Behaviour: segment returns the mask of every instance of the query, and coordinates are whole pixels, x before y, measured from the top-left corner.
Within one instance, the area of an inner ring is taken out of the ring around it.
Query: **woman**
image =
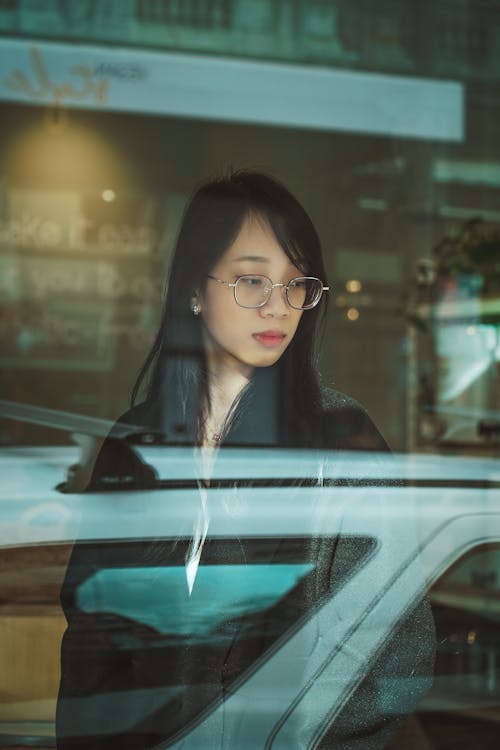
[[[205,183],[195,192],[185,211],[171,264],[166,301],[157,337],[132,393],[134,402],[149,372],[146,400],[123,416],[121,420],[144,426],[161,435],[164,442],[210,446],[237,444],[271,445],[388,450],[385,442],[360,406],[342,394],[320,386],[313,364],[317,328],[326,309],[328,289],[319,238],[307,213],[290,192],[274,179],[261,173],[240,171]]]
[[[145,400],[122,417],[122,422],[141,426],[148,441],[195,446],[204,482],[199,482],[201,507],[190,542],[151,540],[118,549],[103,545],[76,544],[61,595],[69,626],[62,647],[62,674],[58,710],[58,748],[146,748],[177,739],[207,708],[219,702],[286,630],[287,617],[301,618],[349,574],[363,550],[354,550],[352,540],[310,539],[292,554],[315,569],[282,598],[257,613],[245,614],[219,628],[215,645],[192,633],[163,638],[157,633],[138,633],[137,623],[126,622],[113,612],[82,605],[81,592],[89,590],[88,582],[110,567],[151,570],[170,565],[185,566],[187,603],[199,568],[220,558],[240,566],[259,554],[258,564],[291,554],[284,539],[265,553],[247,541],[225,542],[209,539],[206,489],[220,447],[241,445],[387,451],[387,446],[368,416],[354,400],[320,385],[313,365],[315,335],[329,292],[318,236],[305,210],[283,185],[263,173],[240,171],[205,183],[195,192],[184,214],[174,252],[161,327],[133,391],[135,400],[149,373]],[[427,672],[433,654],[432,626],[426,601],[410,614],[334,726],[324,733],[321,747],[381,749],[394,727],[396,715],[384,716],[375,703],[374,675]],[[115,439],[112,431],[97,460],[89,490],[155,487],[156,473],[138,458],[131,446]],[[155,706],[141,704],[145,691],[154,692]],[[207,740],[207,749],[232,741],[222,737]],[[106,725],[106,718],[115,711],[127,719]]]

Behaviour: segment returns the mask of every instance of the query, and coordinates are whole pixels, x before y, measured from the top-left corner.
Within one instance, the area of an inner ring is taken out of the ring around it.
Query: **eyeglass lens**
[[[244,275],[237,280],[235,288],[235,299],[240,306],[252,308],[264,305],[268,300],[272,291],[272,285],[267,277],[258,275]],[[322,282],[318,279],[311,277],[299,277],[291,280],[285,288],[288,302],[292,307],[299,309],[306,309],[315,306],[320,299],[323,288]]]

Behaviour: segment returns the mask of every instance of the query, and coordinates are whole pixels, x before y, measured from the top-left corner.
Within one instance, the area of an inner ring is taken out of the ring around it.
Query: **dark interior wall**
[[[336,132],[326,132],[78,110],[55,112],[47,109],[2,104],[0,116],[0,202],[7,217],[9,196],[16,188],[54,195],[72,196],[93,213],[94,223],[106,220],[106,212],[113,210],[116,222],[140,221],[139,213],[154,225],[159,238],[148,256],[141,256],[129,245],[126,257],[112,257],[129,280],[139,273],[155,279],[155,294],[134,298],[135,307],[127,302],[126,288],[120,299],[108,300],[107,314],[120,316],[126,322],[109,333],[109,359],[99,372],[88,367],[93,347],[87,347],[87,364],[78,365],[78,356],[67,352],[64,366],[22,363],[4,368],[2,397],[112,417],[126,408],[132,382],[153,336],[162,289],[157,279],[164,275],[183,204],[198,180],[229,167],[247,167],[269,171],[283,181],[305,205],[321,235],[331,284],[330,309],[319,357],[322,379],[362,401],[395,449],[405,447],[409,398],[415,398],[409,365],[412,355],[404,311],[405,295],[418,257],[429,255],[445,228],[432,212],[443,201],[430,177],[430,161],[438,156],[459,154],[463,147]],[[11,257],[37,258],[38,263],[49,257],[62,268],[69,257],[39,248],[9,248],[4,242],[4,251]],[[95,304],[83,291],[73,300],[75,314],[84,320],[86,308]],[[107,257],[94,243],[93,255],[81,249],[77,255],[91,265]],[[100,192],[111,186],[120,198],[112,209],[101,203]],[[356,295],[345,291],[346,280],[359,279],[362,288]],[[3,338],[10,336],[8,308],[4,315]],[[349,309],[357,311],[358,318],[349,319]]]

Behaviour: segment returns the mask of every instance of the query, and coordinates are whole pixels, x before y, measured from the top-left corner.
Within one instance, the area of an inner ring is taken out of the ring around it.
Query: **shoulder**
[[[320,406],[323,411],[332,412],[341,412],[347,410],[366,414],[366,410],[355,399],[344,393],[327,386],[321,385],[320,388]]]
[[[352,397],[334,389],[324,386],[320,386],[320,416],[322,427],[323,439],[329,448],[334,448],[350,450],[371,450],[384,452],[389,450],[387,443],[363,406]]]

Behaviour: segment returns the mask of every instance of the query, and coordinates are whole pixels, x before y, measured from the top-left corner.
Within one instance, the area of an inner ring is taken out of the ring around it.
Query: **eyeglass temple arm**
[[[236,286],[236,282],[230,282],[219,279],[207,273],[207,277],[211,279],[216,281],[217,283],[225,285],[229,287],[234,287]]]

